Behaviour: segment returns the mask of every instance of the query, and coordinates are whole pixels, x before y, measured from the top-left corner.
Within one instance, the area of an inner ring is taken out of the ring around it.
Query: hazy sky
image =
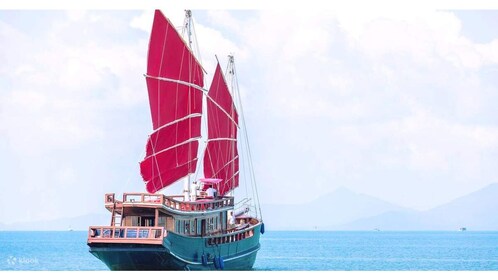
[[[341,186],[413,209],[428,209],[498,181],[498,11],[485,11],[418,9],[309,9],[224,10],[193,10],[203,65],[207,72],[206,85],[210,84],[216,53],[224,69],[227,53],[235,54],[239,80],[261,199],[263,203],[293,203],[306,202]],[[51,10],[0,10],[0,211],[0,222],[5,223],[75,216],[103,210],[104,192],[145,192],[137,163],[142,159],[147,136],[152,130],[145,80],[147,47],[153,14],[153,9],[144,11],[120,10],[55,11]],[[184,7],[165,7],[161,10],[177,25],[182,25]]]

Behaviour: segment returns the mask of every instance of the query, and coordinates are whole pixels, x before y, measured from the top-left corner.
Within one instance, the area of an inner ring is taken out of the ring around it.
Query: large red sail
[[[204,176],[208,178],[218,178],[223,180],[220,184],[218,192],[222,195],[237,187],[239,183],[239,161],[237,147],[237,138],[238,116],[236,109],[219,64],[218,63],[207,97],[208,131],[208,142],[204,157]]]
[[[140,169],[148,192],[153,193],[194,172],[196,167],[197,161],[198,144],[197,140],[200,136],[201,128],[203,69],[172,24],[160,11],[156,9],[149,44],[146,80],[148,90],[152,121],[154,131],[149,137],[147,142],[145,159],[140,163]]]

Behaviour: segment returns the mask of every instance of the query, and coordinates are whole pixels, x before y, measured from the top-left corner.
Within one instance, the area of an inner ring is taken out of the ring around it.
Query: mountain
[[[323,196],[311,202],[297,205],[282,205],[272,204],[262,205],[262,209],[265,223],[268,229],[273,230],[310,230],[314,229],[323,230],[333,229],[334,226],[346,223],[363,218],[375,216],[391,211],[396,211],[402,213],[409,213],[414,211],[367,195],[355,193],[345,188],[340,188],[335,191],[325,196]]]
[[[491,184],[491,185],[462,197],[456,199],[448,203],[426,211],[416,212],[408,212],[392,211],[384,213],[371,217],[362,218],[355,221],[336,226],[335,229],[361,230],[370,230],[376,228],[384,230],[456,230],[462,227],[465,227],[470,230],[498,230],[498,199],[498,184]]]
[[[422,213],[425,220],[431,220],[437,222],[441,229],[456,229],[462,227],[478,230],[498,230],[498,184],[491,184],[489,186],[465,196],[454,200],[446,204]]]
[[[40,221],[25,223],[27,222],[21,222],[9,224],[0,224],[0,230],[9,231],[7,230],[25,231],[23,230],[36,231],[65,231],[70,229],[77,230],[87,230],[89,226],[94,225],[108,225],[110,222],[110,215],[107,213],[94,213],[76,217],[63,218],[46,221]]]

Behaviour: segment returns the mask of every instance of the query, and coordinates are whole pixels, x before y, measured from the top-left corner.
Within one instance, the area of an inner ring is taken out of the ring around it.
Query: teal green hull
[[[89,244],[91,253],[107,265],[110,270],[221,270],[250,270],[253,266],[260,246],[259,241],[261,224],[254,228],[254,234],[252,237],[229,243],[208,245],[208,237],[189,237],[171,233],[165,238],[162,245],[130,244]]]

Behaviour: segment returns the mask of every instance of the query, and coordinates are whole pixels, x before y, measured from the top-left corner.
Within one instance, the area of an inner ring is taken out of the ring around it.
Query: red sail
[[[201,66],[169,20],[158,10],[156,9],[149,44],[146,81],[148,90],[152,121],[154,131],[149,137],[146,147],[146,157],[140,164],[141,174],[146,183],[147,191],[153,193],[169,185],[195,171],[197,159],[198,145],[196,139],[200,137],[200,119],[202,111],[202,101],[203,71]]]
[[[218,63],[208,94],[207,103],[208,125],[208,142],[204,157],[204,176],[207,178],[218,178],[223,180],[220,184],[218,192],[222,195],[237,187],[239,183],[239,163],[237,147],[237,137],[238,115],[219,64]]]

